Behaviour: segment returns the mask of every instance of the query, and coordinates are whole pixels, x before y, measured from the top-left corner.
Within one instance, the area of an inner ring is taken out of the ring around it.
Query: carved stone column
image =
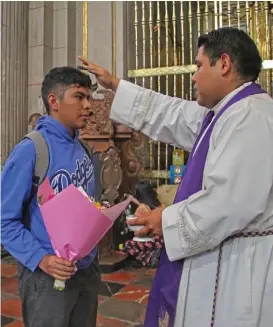
[[[141,148],[143,145],[143,139],[141,134],[127,127],[122,125],[117,125],[117,132],[115,135],[115,143],[120,151],[121,164],[122,170],[123,182],[119,190],[120,195],[126,193],[135,194],[135,185],[139,178],[139,173],[142,167],[140,159],[135,153],[135,149]]]
[[[27,98],[28,76],[28,8],[29,2],[15,1],[3,1],[0,3],[1,7],[1,154],[2,152],[1,164],[5,164],[4,163],[11,150],[14,146],[28,131],[28,113]]]
[[[137,180],[141,165],[138,159],[133,152],[133,143],[137,144],[137,138],[132,138],[133,131],[125,126],[118,124],[114,124],[109,118],[110,109],[114,98],[114,93],[109,90],[100,90],[93,93],[92,106],[88,123],[85,129],[80,132],[80,137],[86,141],[93,150],[94,153],[100,153],[101,165],[100,180],[103,190],[101,198],[108,201],[113,205],[125,193],[132,193],[133,189],[133,185]],[[127,255],[122,255],[113,250],[114,245],[113,230],[110,230],[102,240],[99,245],[100,264],[108,271],[114,270],[120,263],[126,259]]]

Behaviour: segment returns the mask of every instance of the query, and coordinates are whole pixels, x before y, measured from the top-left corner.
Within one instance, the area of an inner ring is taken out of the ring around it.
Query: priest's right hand
[[[39,268],[49,275],[58,280],[64,280],[64,281],[68,279],[73,275],[74,275],[77,269],[74,262],[67,261],[57,257],[58,256],[52,255],[45,255],[42,259],[39,264]]]
[[[97,79],[99,84],[105,88],[114,90],[115,92],[117,88],[120,80],[120,79],[114,76],[108,71],[104,68],[98,65],[97,65],[90,61],[86,58],[82,56],[77,57],[80,58],[78,59],[83,63],[82,67],[91,73],[95,75]]]

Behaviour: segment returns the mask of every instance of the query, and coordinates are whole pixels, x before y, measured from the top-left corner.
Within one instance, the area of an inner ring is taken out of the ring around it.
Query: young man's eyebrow
[[[73,95],[80,95],[87,98],[90,98],[90,94],[87,95],[82,92],[78,91],[73,92]]]

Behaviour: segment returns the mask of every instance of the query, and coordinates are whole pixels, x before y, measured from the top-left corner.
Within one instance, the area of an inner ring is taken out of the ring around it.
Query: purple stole
[[[163,248],[159,264],[150,294],[145,320],[144,327],[173,327],[175,319],[176,308],[183,265],[183,260],[171,262],[169,260],[165,248]],[[244,88],[238,93],[221,109],[212,122],[211,121],[214,115],[214,111],[209,111],[204,119],[200,133],[196,141],[189,157],[184,177],[177,191],[174,203],[181,202],[202,189],[203,173],[209,146],[210,139],[213,128],[220,116],[233,104],[251,95],[265,93],[258,84],[252,83]]]

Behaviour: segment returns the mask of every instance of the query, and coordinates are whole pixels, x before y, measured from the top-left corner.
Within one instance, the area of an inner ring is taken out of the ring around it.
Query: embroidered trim
[[[149,94],[145,104],[144,104],[143,108],[140,113],[136,114],[137,118],[138,118],[136,122],[136,130],[140,130],[142,128],[145,117],[147,113],[148,109],[149,108],[152,97],[152,91],[149,91]]]
[[[185,215],[185,210],[181,208],[179,211],[179,223],[180,227],[179,229],[181,241],[181,248],[182,250],[185,254],[190,253],[193,255],[198,253],[201,248],[203,252],[206,248],[208,249],[210,248],[206,246],[211,243],[212,239],[216,244],[217,242],[218,241],[210,237],[200,233],[197,229],[192,227],[188,221],[186,216]],[[186,242],[186,247],[185,245]]]

